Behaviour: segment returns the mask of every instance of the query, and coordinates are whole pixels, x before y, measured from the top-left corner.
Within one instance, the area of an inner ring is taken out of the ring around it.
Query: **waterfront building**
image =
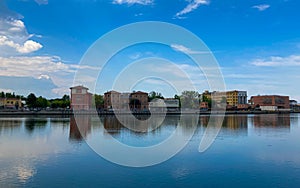
[[[226,94],[226,101],[228,105],[237,106],[240,104],[247,104],[247,91],[242,91],[235,90],[231,91],[227,91]]]
[[[153,111],[159,111],[163,112],[165,109],[170,112],[175,112],[180,110],[180,103],[178,99],[171,98],[159,99],[161,98],[156,98],[149,102],[149,108]]]
[[[166,107],[168,111],[178,111],[180,107],[180,104],[179,99],[171,98],[167,98],[163,99],[165,103]]]
[[[123,109],[121,110],[128,109],[141,110],[148,109],[148,93],[140,91],[135,92],[131,93],[128,92],[122,93],[115,91],[112,90],[105,93],[104,94],[104,109],[109,110],[118,109],[116,110]]]
[[[290,100],[290,109],[293,111],[298,111],[296,112],[300,111],[300,106],[296,100]]]
[[[131,93],[129,92],[123,92],[125,93],[121,93],[120,96],[120,108],[122,109],[129,110],[130,97]]]
[[[21,107],[22,107],[22,102],[20,98],[0,98],[0,108],[13,109],[17,109]]]
[[[226,103],[229,105],[227,106],[236,107],[241,104],[247,104],[247,91],[241,91],[235,90],[223,92],[220,92],[216,91],[210,92],[206,90],[200,96],[201,102],[206,102],[208,101],[203,101],[203,99],[206,100],[212,100],[212,95],[216,96],[213,98],[217,101],[221,101],[226,100]]]
[[[271,95],[265,95],[261,96],[252,96],[249,102],[252,106],[252,108],[259,108],[264,111],[271,111],[284,110],[288,110],[290,109],[290,105],[289,96]]]
[[[136,91],[138,92],[134,92],[130,94],[130,108],[133,109],[144,110],[148,109],[148,93],[140,91]]]
[[[115,91],[111,90],[113,91],[109,91],[105,93],[104,94],[104,109],[110,110],[111,109],[120,109],[120,97],[121,93],[116,91]]]
[[[88,88],[87,88],[83,86],[75,86],[70,88],[71,92],[71,109],[76,110],[88,110],[91,108],[92,100],[92,94],[88,92]]]

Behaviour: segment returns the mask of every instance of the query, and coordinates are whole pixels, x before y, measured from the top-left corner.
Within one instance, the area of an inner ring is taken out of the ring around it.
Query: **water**
[[[92,140],[99,136],[111,135],[121,142],[134,146],[149,146],[159,143],[169,137],[177,126],[182,126],[180,134],[187,134],[193,128],[186,123],[180,123],[180,116],[168,116],[162,125],[151,132],[141,133],[131,131],[124,127],[111,116],[101,118],[101,124],[97,123],[97,116],[86,116],[81,120],[86,123],[84,127],[77,127],[72,117],[64,118],[40,118],[36,117],[0,118],[0,187],[159,187],[166,186],[171,187],[300,187],[300,120],[298,114],[284,115],[234,115],[226,116],[222,129],[211,147],[203,153],[198,152],[199,143],[204,133],[209,116],[200,116],[196,132],[185,148],[174,157],[163,163],[154,166],[141,168],[124,167],[110,162],[102,158],[88,146],[84,140]]]

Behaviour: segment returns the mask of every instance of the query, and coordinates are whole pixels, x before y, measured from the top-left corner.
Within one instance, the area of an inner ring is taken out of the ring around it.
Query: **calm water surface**
[[[199,143],[206,128],[209,117],[201,115],[195,134],[185,148],[174,157],[167,161],[158,165],[142,168],[133,168],[116,165],[102,158],[89,147],[84,140],[91,140],[100,135],[109,134],[123,143],[134,146],[148,146],[156,144],[164,140],[170,136],[177,126],[182,126],[180,134],[187,134],[190,130],[189,122],[180,123],[180,116],[168,116],[162,125],[151,132],[141,133],[131,131],[124,127],[112,116],[101,117],[101,123],[96,122],[97,116],[82,116],[84,126],[80,127],[81,135],[73,117],[63,118],[44,118],[38,117],[8,118],[0,117],[0,187],[155,187],[159,186],[186,187],[300,187],[300,119],[298,114],[284,115],[238,115],[226,116],[222,129],[211,147],[203,153],[198,152]]]

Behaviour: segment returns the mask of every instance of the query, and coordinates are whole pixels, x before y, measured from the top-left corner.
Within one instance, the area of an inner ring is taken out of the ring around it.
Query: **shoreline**
[[[0,117],[11,116],[62,116],[83,115],[116,115],[112,112],[105,112],[85,111],[74,112],[70,111],[29,111],[23,112],[25,111],[0,111]],[[227,111],[226,110],[225,115],[238,115],[259,114],[287,114],[300,113],[300,112],[280,111]],[[191,115],[195,114],[202,115],[209,115],[213,114],[209,111],[202,112],[188,111],[184,111],[182,112],[167,112],[167,115],[182,115],[180,114]],[[132,113],[124,112],[122,113],[118,113],[122,115],[127,115],[131,114],[136,115],[151,115],[151,113],[149,112],[138,112]],[[223,112],[214,112],[213,115],[223,114]],[[158,115],[162,113],[156,112],[158,113],[152,113]]]

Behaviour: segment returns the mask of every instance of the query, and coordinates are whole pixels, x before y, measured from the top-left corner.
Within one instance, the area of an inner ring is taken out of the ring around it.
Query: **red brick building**
[[[104,94],[104,109],[112,109],[112,108],[116,109],[120,109],[120,99],[121,93],[116,91],[109,91],[105,93]]]
[[[288,109],[290,108],[289,101],[289,96],[270,95],[269,95],[266,95],[262,96],[252,96],[249,102],[254,108],[257,107],[275,107],[277,109]]]
[[[91,108],[92,100],[92,94],[88,92],[88,88],[81,86],[74,86],[76,87],[71,87],[71,109],[76,110],[88,110]]]
[[[113,109],[134,109],[139,110],[148,109],[148,93],[140,91],[135,92],[131,93],[122,93],[115,91],[109,91],[105,93],[104,94],[104,108],[108,110]]]
[[[140,109],[138,110],[148,109],[148,93],[140,91],[136,91],[138,92],[134,92],[130,94],[130,108],[133,109]]]

